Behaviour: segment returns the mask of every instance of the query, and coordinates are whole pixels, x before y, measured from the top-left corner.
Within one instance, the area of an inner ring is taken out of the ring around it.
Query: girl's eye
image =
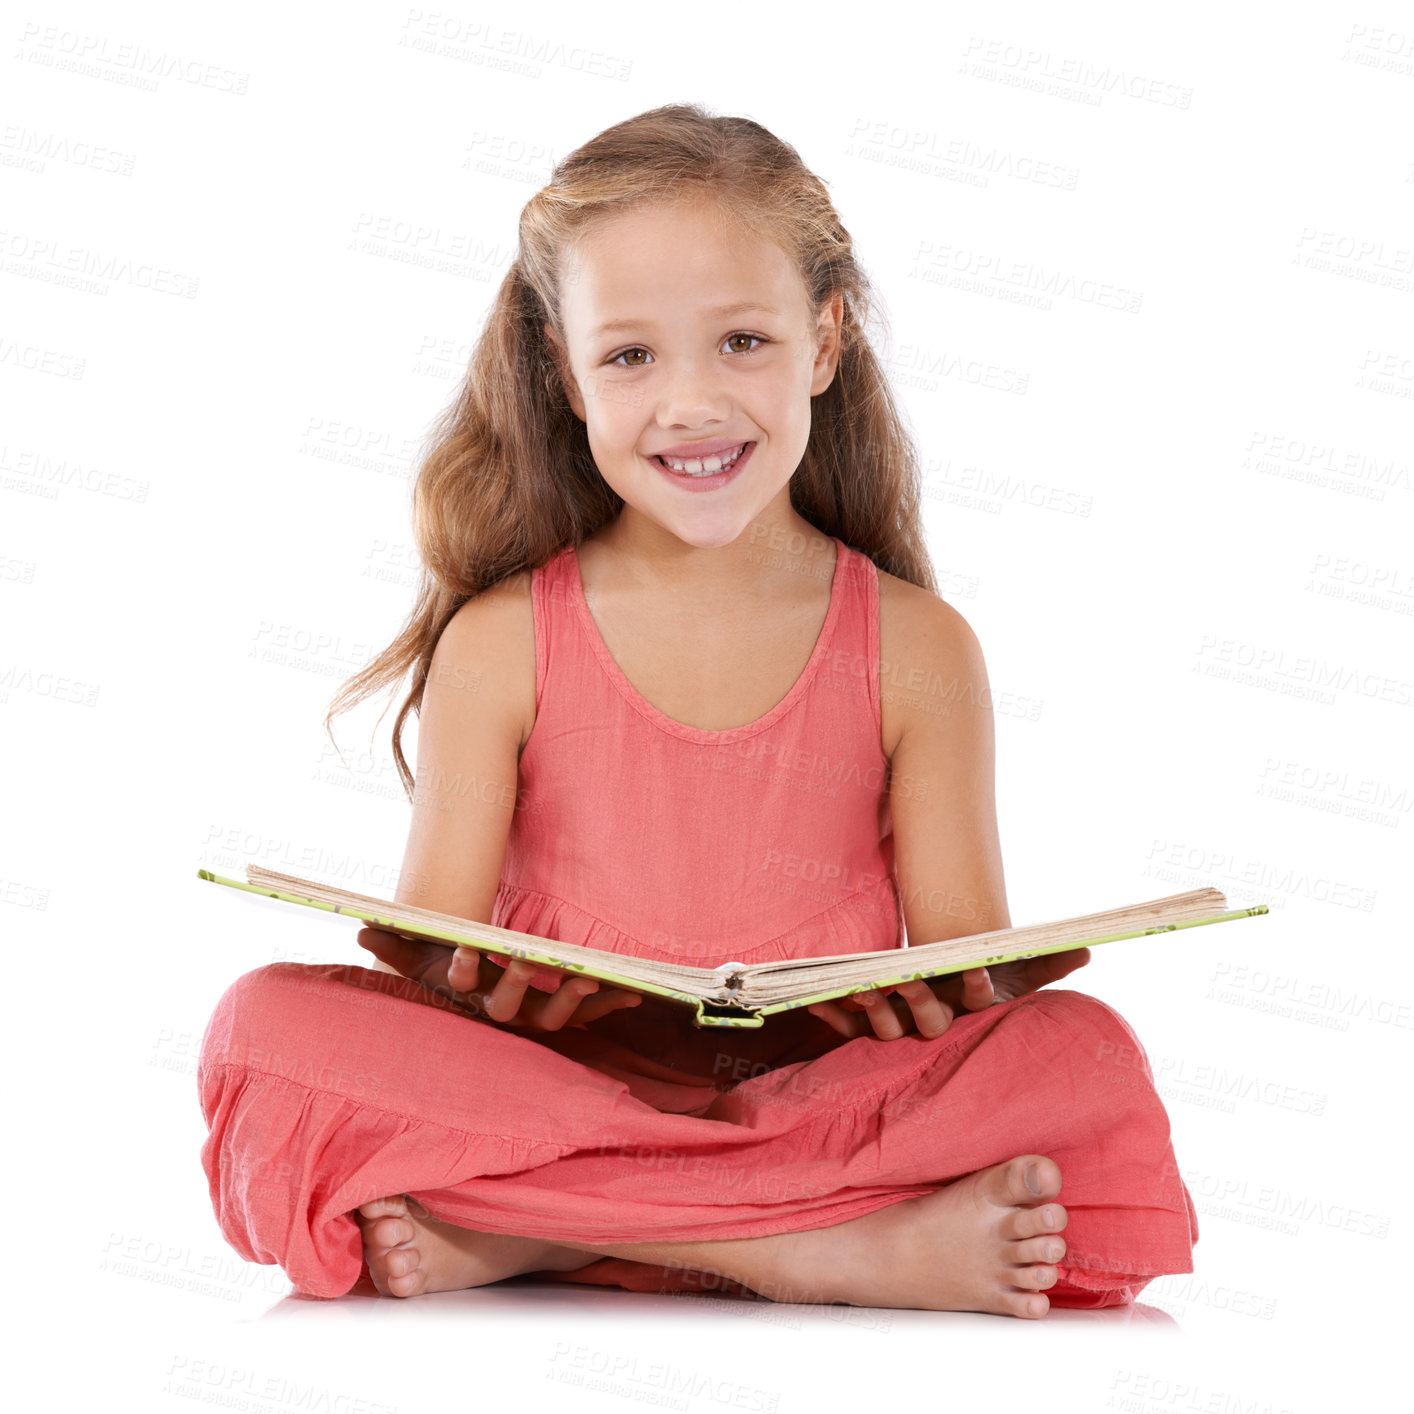
[[[757,346],[768,342],[762,337],[742,331],[728,336],[726,343],[730,344],[734,340],[754,340]],[[746,354],[753,353],[757,350],[753,347],[744,349],[736,349],[731,351]]]
[[[607,361],[612,365],[634,368],[646,366],[646,362],[630,357],[634,355],[647,355],[648,351],[640,346],[634,346],[615,355]],[[769,341],[762,337],[741,330],[728,336],[724,343],[729,345],[736,340],[753,341],[755,346],[760,346]],[[756,347],[729,350],[734,353],[745,355],[751,354],[757,351]]]

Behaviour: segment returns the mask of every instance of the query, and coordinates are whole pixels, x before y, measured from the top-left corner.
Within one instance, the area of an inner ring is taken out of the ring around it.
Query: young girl
[[[993,726],[983,654],[963,617],[935,594],[920,523],[917,457],[864,332],[872,294],[824,187],[790,147],[753,122],[674,104],[615,125],[567,157],[522,212],[519,250],[415,489],[415,527],[427,577],[403,635],[335,698],[358,699],[414,669],[414,685],[394,725],[394,753],[414,810],[397,899],[549,938],[703,967],[913,946],[1009,926],[994,802]],[[279,1263],[300,1292],[334,1297],[367,1274],[381,1293],[403,1297],[533,1274],[644,1291],[707,1290],[780,1300],[1042,1316],[1050,1306],[1125,1305],[1157,1274],[1189,1272],[1197,1222],[1142,1045],[1118,1013],[1082,992],[1044,988],[1090,960],[1082,949],[780,1014],[755,1031],[695,1029],[685,1008],[544,967],[362,930],[378,966],[270,964],[239,978],[221,1000],[204,1037],[199,1086],[210,1135],[201,1153],[223,1234],[250,1261]],[[398,739],[412,709],[419,717],[415,787]]]

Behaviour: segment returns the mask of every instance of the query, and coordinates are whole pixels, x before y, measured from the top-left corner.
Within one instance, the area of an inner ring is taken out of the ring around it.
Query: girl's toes
[[[1062,1178],[1059,1166],[1052,1160],[1042,1155],[1024,1155],[1012,1161],[1017,1171],[1013,1184],[1016,1202],[1027,1204],[1041,1203],[1055,1199],[1061,1190]]]
[[[1056,1263],[1064,1256],[1066,1248],[1064,1239],[1059,1236],[1038,1236],[1013,1243],[1009,1256],[1010,1261],[1017,1265],[1037,1263]]]
[[[426,1284],[426,1274],[421,1267],[419,1253],[413,1247],[398,1247],[380,1254],[375,1284],[383,1294],[399,1297],[406,1297],[418,1294]]]
[[[399,1218],[383,1218],[372,1223],[366,1231],[366,1246],[378,1249],[396,1248],[413,1238],[414,1232],[411,1223]]]
[[[1016,1269],[1013,1279],[1014,1284],[1028,1290],[1032,1289],[1040,1291],[1055,1285],[1058,1279],[1058,1270],[1049,1264],[1040,1263]]]
[[[1068,1219],[1065,1210],[1059,1203],[1051,1202],[1034,1207],[1020,1207],[1007,1219],[1012,1240],[1020,1240],[1043,1235],[1060,1233],[1065,1227]]]
[[[1038,1319],[1044,1316],[1049,1309],[1049,1299],[1041,1293],[1027,1293],[1019,1291],[1001,1294],[1000,1303],[1002,1313],[1026,1319]]]
[[[416,1249],[405,1247],[396,1247],[386,1253],[384,1257],[385,1269],[390,1277],[400,1277],[408,1275],[416,1271],[420,1264]]]
[[[407,1201],[404,1195],[389,1195],[359,1206],[358,1212],[368,1219],[376,1219],[386,1217],[406,1217],[408,1213]]]
[[[1006,1206],[1029,1207],[1056,1198],[1061,1188],[1061,1174],[1057,1163],[1044,1156],[1031,1154],[1018,1156],[995,1167],[990,1174],[993,1201]]]
[[[393,1296],[405,1298],[419,1294],[425,1282],[425,1276],[419,1267],[401,1275],[387,1277],[387,1291]]]

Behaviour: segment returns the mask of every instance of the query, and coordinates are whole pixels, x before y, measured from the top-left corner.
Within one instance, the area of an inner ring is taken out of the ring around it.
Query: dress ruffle
[[[864,893],[851,895],[778,936],[756,944],[743,945],[726,938],[714,953],[695,953],[679,948],[653,948],[629,933],[554,895],[501,881],[491,923],[499,927],[626,956],[712,969],[728,961],[755,964],[880,950],[878,926]],[[531,985],[544,992],[556,991],[564,975],[550,968],[538,968],[531,978]]]

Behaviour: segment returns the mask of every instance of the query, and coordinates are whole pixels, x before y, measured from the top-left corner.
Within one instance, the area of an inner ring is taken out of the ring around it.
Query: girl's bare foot
[[[1053,1160],[1025,1154],[958,1179],[934,1193],[899,1203],[836,1227],[797,1233],[779,1247],[762,1284],[739,1277],[761,1294],[778,1301],[840,1303],[871,1307],[977,1311],[1035,1319],[1045,1315],[1051,1303],[1042,1292],[1058,1280],[1055,1264],[1065,1255],[1066,1212],[1054,1199],[1061,1189],[1061,1172]]]
[[[355,1216],[363,1232],[364,1253],[375,1288],[384,1295],[401,1297],[480,1286],[530,1271],[578,1269],[598,1259],[595,1255],[567,1249],[546,1241],[461,1228],[432,1219],[425,1209],[401,1195],[393,1195],[361,1205]]]

